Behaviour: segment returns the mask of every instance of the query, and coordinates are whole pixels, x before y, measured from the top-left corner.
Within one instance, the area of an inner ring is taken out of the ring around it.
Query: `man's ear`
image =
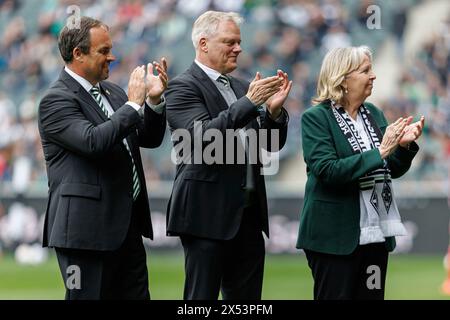
[[[199,47],[202,52],[207,53],[208,51],[207,41],[206,38],[201,38],[199,41]]]
[[[74,61],[83,62],[84,60],[84,56],[80,49],[77,47],[76,46],[73,50],[73,59]]]

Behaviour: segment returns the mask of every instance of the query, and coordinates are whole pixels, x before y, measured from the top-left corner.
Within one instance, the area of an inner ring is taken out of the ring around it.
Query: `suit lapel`
[[[206,89],[205,91],[208,92],[209,98],[215,102],[213,104],[209,103],[206,104],[206,108],[207,108],[210,115],[214,117],[219,113],[224,110],[228,110],[228,105],[220,92],[217,87],[204,71],[194,62],[190,67],[189,72],[199,81],[198,84]]]
[[[334,115],[333,112],[331,104],[326,104],[327,112],[330,122],[332,125],[332,130],[336,145],[336,149],[341,157],[345,157],[353,155],[353,151],[351,145],[349,144],[347,139],[340,128]]]
[[[205,91],[208,92],[209,97],[215,102],[213,103],[206,103],[206,107],[209,113],[212,118],[216,117],[220,112],[228,109],[228,105],[217,87],[205,72],[194,62],[190,67],[189,72],[198,80],[198,84],[206,89]],[[231,88],[232,88],[235,94],[238,100],[246,94],[246,88],[236,79],[230,76],[229,76]],[[256,120],[254,121],[250,121],[246,127],[247,129],[253,127],[257,128],[258,124]]]
[[[108,101],[115,113],[123,104],[124,103],[116,93],[108,86],[106,82],[100,82],[100,87],[102,95],[107,98]]]
[[[80,105],[87,116],[91,115],[93,116],[88,118],[97,124],[101,123],[107,120],[106,116],[99,106],[95,100],[76,80],[63,70],[60,75],[60,80],[64,82],[68,88],[70,90],[85,103]]]
[[[232,88],[237,98],[238,100],[246,94],[246,90],[245,89],[238,80],[237,81],[234,77],[228,76],[228,77],[230,81],[231,88]]]
[[[99,124],[109,120],[95,100],[76,80],[63,70],[60,75],[60,80],[65,83],[69,90],[73,91],[76,96],[85,103],[80,105],[87,118],[95,124]],[[100,86],[102,93],[108,100],[114,111],[117,111],[122,106],[123,102],[120,98],[107,84],[102,82]],[[138,143],[135,143],[137,137],[134,131],[125,138],[126,139],[132,153],[133,159],[139,160],[136,154]],[[124,151],[128,154],[125,145],[121,143]]]

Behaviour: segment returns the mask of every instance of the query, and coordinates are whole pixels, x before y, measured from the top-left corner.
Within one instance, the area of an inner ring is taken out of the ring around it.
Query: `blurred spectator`
[[[442,25],[440,32],[430,37],[420,50],[413,64],[404,71],[400,79],[397,95],[388,99],[382,104],[389,121],[396,119],[401,116],[413,114],[426,115],[426,127],[423,134],[422,148],[419,159],[405,179],[437,180],[445,181],[448,177],[441,172],[447,172],[446,167],[448,157],[450,130],[450,88],[448,77],[450,70],[450,41],[448,35],[450,20]]]
[[[351,46],[351,38],[348,33],[342,25],[336,25],[331,27],[325,35],[322,40],[322,53],[325,54],[329,51],[334,48],[343,47],[347,47]]]
[[[392,20],[393,23],[392,30],[396,40],[397,52],[399,58],[402,59],[404,55],[403,40],[404,32],[407,20],[407,14],[408,8],[404,2],[398,1],[395,5]]]
[[[26,206],[23,202],[23,197],[19,195],[14,203],[10,206],[7,214],[0,217],[0,241],[3,243],[4,247],[13,251],[21,244],[24,243],[31,244],[38,241],[40,233],[39,227],[39,219],[35,210],[31,206]]]
[[[363,1],[358,1],[357,15],[356,19],[361,26],[361,27],[366,28],[367,26],[367,21],[369,17],[371,14],[367,9],[371,6],[376,4],[374,0],[361,0]]]
[[[211,0],[198,0],[196,1],[178,1],[177,8],[181,13],[191,18],[195,18],[197,17],[203,12],[208,10],[210,6]]]
[[[288,140],[281,156],[283,160],[299,156],[301,147],[299,137],[301,114],[310,104],[321,59],[325,51],[336,46],[347,46],[359,41],[369,41],[375,52],[379,43],[366,25],[368,5],[380,3],[374,0],[355,1],[324,0],[233,0],[229,1],[215,0],[188,1],[184,0],[76,0],[82,14],[108,21],[114,44],[113,51],[117,58],[111,67],[110,79],[126,89],[128,76],[132,68],[162,55],[168,56],[170,68],[169,73],[171,79],[187,67],[193,56],[190,25],[201,12],[210,9],[229,11],[240,11],[247,21],[242,34],[244,51],[239,60],[238,75],[251,80],[257,70],[267,75],[275,73],[274,66],[281,66],[295,82],[286,106],[291,116]],[[37,183],[45,187],[46,183],[44,162],[37,131],[36,114],[38,101],[49,84],[56,79],[63,65],[58,53],[56,38],[67,17],[67,7],[74,3],[68,0],[24,1],[16,0],[0,0],[0,182],[12,182],[17,190],[22,192]],[[382,102],[390,121],[404,114],[424,114],[427,118],[427,130],[423,137],[429,146],[449,145],[445,135],[450,135],[449,66],[450,30],[448,21],[443,23],[439,33],[430,37],[412,66],[406,66],[396,94]],[[141,151],[149,181],[173,180],[174,166],[170,159],[170,141],[167,137],[164,145],[153,152]],[[383,19],[392,21],[392,25],[383,24],[396,38],[401,48],[409,10],[419,0],[403,1],[383,5]],[[432,152],[431,147],[429,151],[425,150],[422,159],[406,178],[445,179],[439,173],[445,153]]]
[[[46,261],[48,257],[48,249],[44,248],[38,242],[30,245],[25,243],[19,245],[15,251],[14,257],[17,263],[20,264],[35,265],[40,264]]]

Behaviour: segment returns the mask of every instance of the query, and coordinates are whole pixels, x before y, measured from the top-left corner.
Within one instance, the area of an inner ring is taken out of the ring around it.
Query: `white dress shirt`
[[[65,65],[65,71],[71,76],[91,95],[90,91],[93,86],[89,81],[77,74],[71,70]],[[161,96],[161,102],[157,105],[148,104],[150,108],[157,113],[160,114],[164,111],[165,104],[165,100],[163,96]],[[114,112],[114,111],[109,102],[107,98],[102,94],[101,89],[100,91],[102,100],[105,107],[111,116]],[[132,107],[137,111],[143,108],[136,103],[131,101],[127,101],[126,104]],[[144,104],[144,108],[145,106],[147,104]]]

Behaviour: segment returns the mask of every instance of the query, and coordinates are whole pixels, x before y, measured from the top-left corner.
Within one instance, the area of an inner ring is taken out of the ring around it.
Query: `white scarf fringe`
[[[360,244],[384,242],[387,237],[406,235],[407,233],[400,216],[393,192],[393,188],[389,169],[386,162],[384,168],[376,170],[360,178]],[[366,128],[366,133],[371,143],[370,147],[366,145],[353,124],[351,118],[342,107],[332,101],[332,111],[344,135],[345,135],[355,154],[367,151],[373,148],[379,147],[382,139],[381,131],[365,106],[361,106],[359,112],[363,120],[363,123]],[[383,195],[387,198],[387,203],[384,202]]]

